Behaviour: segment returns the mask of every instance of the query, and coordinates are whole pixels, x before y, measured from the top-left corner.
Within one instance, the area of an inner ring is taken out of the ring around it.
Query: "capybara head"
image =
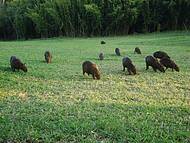
[[[20,65],[20,69],[24,71],[25,72],[27,72],[28,71],[26,65],[26,64],[21,63]]]
[[[161,59],[165,57],[170,58],[166,52],[160,51],[155,52],[153,55],[156,59],[157,58]]]
[[[178,73],[180,71],[178,66],[175,64],[174,67],[174,68]]]
[[[94,63],[92,66],[93,67],[93,71],[94,75],[96,78],[97,79],[99,80],[100,78],[100,72],[98,68]]]
[[[104,59],[104,54],[102,53],[99,54],[99,59],[102,60]]]
[[[173,72],[173,69],[174,69],[179,72],[179,68],[175,62],[169,58],[165,57],[161,59],[160,62],[162,65],[166,67],[166,69],[169,68],[171,68]]]
[[[135,76],[137,74],[136,69],[134,65],[131,65],[130,69]]]

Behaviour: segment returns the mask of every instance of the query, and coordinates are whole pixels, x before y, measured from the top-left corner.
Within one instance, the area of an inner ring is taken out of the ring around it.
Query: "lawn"
[[[119,143],[136,142],[142,143],[143,142],[171,143],[175,142],[186,143],[190,142],[190,32],[168,32],[166,33],[157,33],[141,35],[135,35],[120,37],[76,38],[59,38],[43,40],[16,41],[0,42],[0,142],[70,142],[74,143],[83,142]],[[144,58],[158,50],[162,50],[167,52],[170,56],[180,67],[180,72],[172,72],[170,68],[166,73],[155,72],[151,69],[145,71],[145,65]],[[93,80],[91,76],[83,76],[81,64],[87,59],[97,64],[101,72],[101,80]],[[19,57],[22,61],[26,63],[28,68],[28,72],[12,72],[10,68],[9,60],[12,55]],[[123,73],[121,61],[124,56],[130,57],[137,68],[138,75],[132,76],[128,75],[127,71]],[[52,64],[46,64],[44,61],[44,52],[47,50],[51,51],[53,56]],[[133,53],[135,47],[139,46],[143,54],[139,55]],[[100,52],[104,52],[105,56],[105,60],[99,62],[98,57]],[[121,51],[121,57],[115,55],[114,50],[118,47]],[[105,46],[100,44],[100,40],[106,40]]]

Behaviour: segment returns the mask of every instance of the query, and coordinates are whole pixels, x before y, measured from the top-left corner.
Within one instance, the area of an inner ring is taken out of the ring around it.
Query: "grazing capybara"
[[[166,66],[166,70],[169,68],[173,69],[172,70],[173,72],[174,68],[177,72],[179,72],[179,68],[177,64],[172,60],[169,58],[165,57],[161,59],[160,62],[165,68]]]
[[[45,56],[45,60],[47,63],[51,63],[52,57],[51,53],[48,51],[46,51],[44,55]]]
[[[157,59],[152,56],[148,56],[145,58],[146,64],[146,70],[150,69],[149,68],[150,65],[156,73],[157,69],[158,70],[162,72],[165,72],[163,65],[161,65]]]
[[[160,51],[158,51],[154,53],[153,52],[153,56],[156,58],[161,59],[165,57],[170,58],[166,52]]]
[[[136,47],[134,51],[134,53],[141,54],[141,52],[140,48]]]
[[[21,70],[25,72],[27,72],[27,68],[25,64],[22,63],[20,59],[16,58],[16,56],[11,56],[10,61],[10,63],[12,71],[16,72],[15,71],[15,70],[19,70],[17,71]]]
[[[83,72],[83,76],[86,72],[89,76],[91,74],[93,78],[94,79],[98,79],[99,81],[100,77],[100,73],[98,68],[97,65],[89,61],[85,61],[82,65]]]
[[[102,53],[99,54],[99,59],[102,60],[104,60],[104,54]]]
[[[132,62],[130,58],[126,57],[122,59],[123,69],[124,72],[126,67],[129,73],[129,75],[132,75],[132,72],[135,76],[136,72],[136,69]]]
[[[106,44],[106,42],[105,41],[101,41],[101,44]]]
[[[117,56],[121,56],[120,51],[120,50],[121,49],[117,48],[116,47],[115,52]]]

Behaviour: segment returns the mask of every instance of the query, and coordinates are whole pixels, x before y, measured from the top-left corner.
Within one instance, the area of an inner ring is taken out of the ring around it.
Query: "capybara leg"
[[[157,69],[155,68],[152,69],[156,72],[157,72]]]
[[[172,73],[174,71],[172,67]]]
[[[93,73],[92,75],[93,79],[95,79],[95,75]]]
[[[125,71],[125,67],[123,65],[123,71]]]
[[[131,74],[132,76],[132,73],[128,68],[127,70],[130,76]]]
[[[166,67],[165,71],[169,68],[167,67]]]
[[[146,70],[150,69],[149,68],[149,65],[147,63],[146,65]]]
[[[85,71],[83,71],[83,75],[85,75]]]
[[[15,68],[11,67],[12,71],[15,72]]]

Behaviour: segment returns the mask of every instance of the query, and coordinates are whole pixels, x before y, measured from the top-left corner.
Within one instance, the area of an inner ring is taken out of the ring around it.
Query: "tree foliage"
[[[82,36],[117,35],[124,35],[136,32],[140,33],[169,30],[188,30],[190,27],[190,0],[29,0],[0,0],[0,39],[17,39],[38,38],[42,38],[60,36]]]

